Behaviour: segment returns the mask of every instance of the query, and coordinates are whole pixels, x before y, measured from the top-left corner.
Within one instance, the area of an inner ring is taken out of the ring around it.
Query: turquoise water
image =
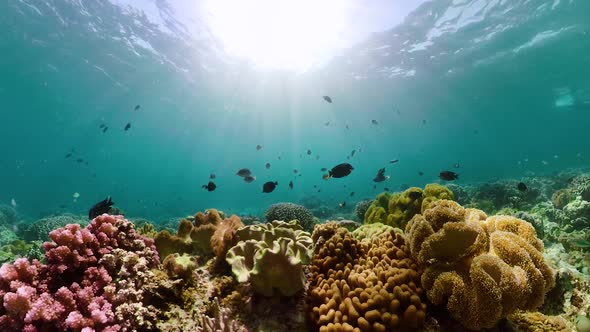
[[[139,11],[130,11],[106,1],[97,2],[10,0],[0,3],[0,108],[2,116],[0,123],[0,202],[10,204],[13,198],[21,215],[33,218],[59,212],[87,213],[89,207],[109,194],[130,217],[145,217],[156,221],[214,207],[231,213],[260,215],[270,204],[315,196],[334,206],[345,200],[350,207],[360,198],[372,198],[386,187],[396,191],[403,185],[421,186],[435,180],[442,169],[460,173],[459,184],[554,173],[569,168],[589,166],[587,129],[590,123],[590,3],[581,0],[561,1],[436,1],[425,3],[393,29],[373,34],[328,62],[324,67],[303,73],[258,69],[224,55],[215,39],[193,37],[171,18],[166,33]],[[322,181],[321,167],[330,168],[342,162],[350,162],[356,169],[347,178]],[[258,179],[249,185],[234,173],[247,166]],[[371,179],[382,166],[391,179],[375,186]],[[218,189],[210,193],[201,188],[213,172]],[[262,183],[277,180],[279,184],[274,193],[262,194]],[[334,102],[326,103],[321,96],[330,95]],[[129,121],[133,125],[127,132],[122,129]],[[347,160],[353,149],[363,149]],[[100,124],[110,127],[102,134]],[[63,157],[74,148],[72,158]],[[293,191],[286,186],[293,179]],[[81,194],[75,203],[73,193]]]

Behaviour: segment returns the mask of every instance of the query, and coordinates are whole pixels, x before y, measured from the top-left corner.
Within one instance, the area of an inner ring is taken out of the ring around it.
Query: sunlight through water
[[[253,63],[260,67],[271,69],[284,69],[302,71],[324,64],[342,48],[348,46],[344,31],[349,22],[352,6],[348,0],[327,0],[323,1],[303,0],[254,0],[250,1],[228,0],[210,0],[207,6],[209,25],[213,34],[220,39],[227,53]]]

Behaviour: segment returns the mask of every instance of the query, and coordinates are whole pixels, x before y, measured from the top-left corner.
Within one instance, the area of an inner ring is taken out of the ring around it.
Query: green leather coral
[[[365,223],[373,223],[380,222],[395,227],[404,228],[409,220],[415,215],[420,213],[427,209],[432,202],[442,199],[453,199],[453,193],[447,188],[438,184],[427,184],[424,189],[413,187],[409,188],[402,192],[393,194],[385,193],[380,194],[367,210],[365,214]]]
[[[237,230],[236,234],[240,241],[226,253],[226,261],[231,265],[233,274],[239,282],[250,282],[256,292],[266,296],[274,295],[275,291],[284,296],[291,296],[305,287],[305,277],[303,271],[303,265],[309,264],[312,253],[312,241],[309,233],[302,230],[300,225],[296,222],[287,223],[279,221],[273,221],[272,223],[260,225],[247,226]]]
[[[473,209],[465,209],[454,201],[440,200],[433,203],[421,214],[414,216],[405,228],[411,255],[424,270],[421,280],[429,300],[436,305],[445,305],[452,317],[470,329],[492,328],[499,320],[519,310],[532,310],[538,308],[543,302],[545,294],[554,286],[555,281],[554,272],[542,258],[543,244],[536,236],[534,227],[528,222],[509,216],[497,216],[487,217],[484,212]]]

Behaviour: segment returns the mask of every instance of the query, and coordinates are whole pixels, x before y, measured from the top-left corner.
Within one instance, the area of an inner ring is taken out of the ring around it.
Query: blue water
[[[162,220],[214,207],[231,213],[260,215],[271,204],[283,201],[297,202],[312,195],[331,205],[373,197],[386,187],[396,191],[403,185],[421,186],[438,180],[440,170],[453,170],[460,174],[459,184],[552,173],[589,164],[590,84],[590,3],[583,0],[527,1],[475,0],[426,2],[392,29],[376,33],[345,50],[322,67],[302,73],[279,70],[260,69],[222,53],[216,40],[190,35],[162,0],[158,2],[167,32],[138,10],[131,11],[108,1],[80,2],[61,0],[10,0],[0,3],[0,184],[0,201],[8,205],[14,198],[20,215],[32,218],[64,211],[85,214],[91,205],[109,195],[129,216]],[[356,168],[348,178],[322,180],[321,167],[329,168],[346,161]],[[234,173],[247,166],[258,179],[248,185]],[[392,178],[375,186],[372,178],[382,166]],[[213,172],[218,189],[210,193],[201,188]],[[274,193],[262,194],[262,183],[277,180],[279,184]],[[321,96],[330,95],[334,102],[326,103]],[[102,123],[110,128],[104,134],[99,127]],[[351,150],[361,148],[349,161]],[[127,131],[122,130],[129,121],[132,127]],[[81,194],[74,203],[72,194]],[[293,191],[286,185],[293,180]]]

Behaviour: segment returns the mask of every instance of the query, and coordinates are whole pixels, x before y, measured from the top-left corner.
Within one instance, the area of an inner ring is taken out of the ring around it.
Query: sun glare
[[[348,20],[349,10],[346,0],[210,0],[207,5],[209,23],[212,32],[223,44],[225,51],[230,55],[244,58],[262,67],[304,71],[312,67],[321,65],[331,58],[344,44],[346,38],[343,34]]]

